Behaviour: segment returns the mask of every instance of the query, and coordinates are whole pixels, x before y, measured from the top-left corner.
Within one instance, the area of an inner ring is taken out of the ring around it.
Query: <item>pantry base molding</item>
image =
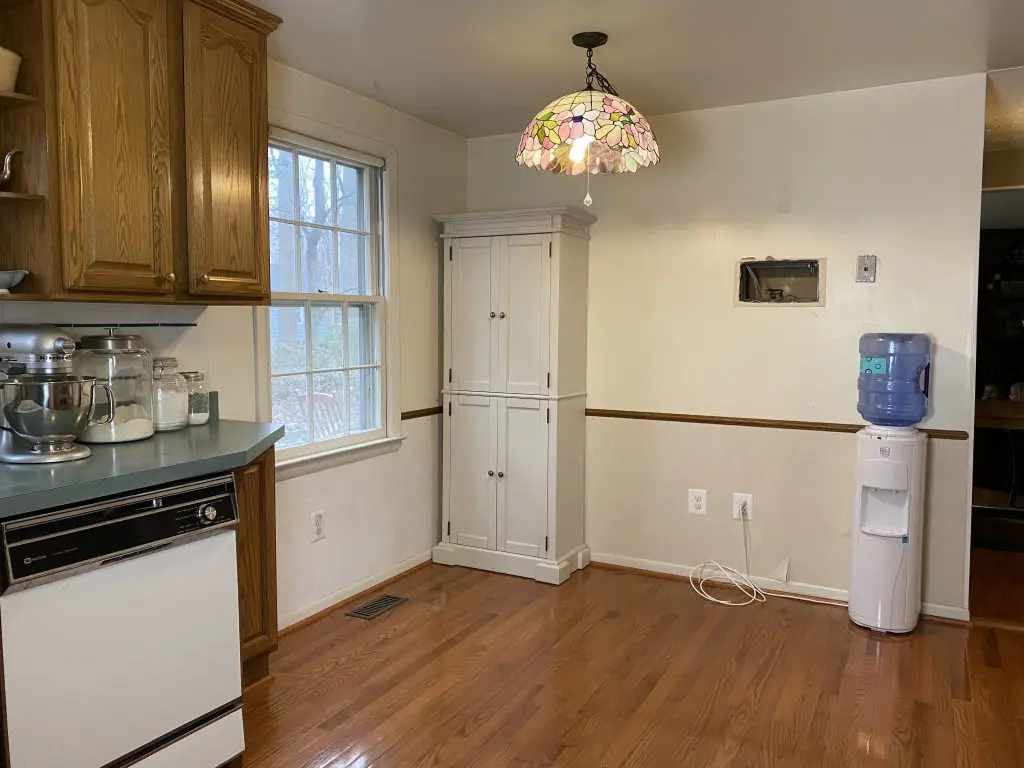
[[[590,562],[590,548],[586,545],[581,545],[559,560],[550,560],[512,553],[447,543],[439,543],[432,551],[433,562],[444,565],[460,566],[527,578],[531,578],[539,582],[555,585],[563,584],[572,573],[588,566]]]

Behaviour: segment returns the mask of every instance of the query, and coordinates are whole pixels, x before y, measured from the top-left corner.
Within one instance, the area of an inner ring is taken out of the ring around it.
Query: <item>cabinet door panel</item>
[[[174,231],[172,211],[172,163],[170,143],[170,78],[167,0],[58,0],[54,6],[61,212],[64,285],[69,289],[162,293],[173,291]]]
[[[277,644],[275,464],[275,452],[272,448],[252,463],[235,471],[235,477],[238,512],[237,546],[241,653],[243,661],[274,650]]]
[[[262,34],[197,4],[186,1],[184,22],[186,158],[188,193],[189,242],[188,247],[190,292],[202,295],[268,296],[269,292],[269,239],[267,169],[266,39]]]
[[[495,496],[496,490],[496,477],[487,473],[495,471],[496,464],[497,406],[494,398],[459,395],[451,398],[451,414],[448,418],[450,452],[449,511],[451,527],[450,539],[452,543],[489,549],[494,549],[496,540]]]
[[[548,529],[548,442],[547,403],[537,400],[502,398],[499,405],[498,466],[504,476],[499,479],[497,498],[498,550],[529,556],[546,556]]]
[[[498,391],[497,375],[497,336],[499,321],[489,315],[496,311],[499,282],[498,271],[498,238],[467,238],[453,241],[450,264],[451,289],[448,294],[450,326],[450,339],[447,348],[451,350],[449,365],[453,375],[446,387],[453,390],[487,392]]]
[[[549,340],[551,239],[549,235],[526,235],[502,238],[501,277],[499,309],[505,316],[499,320],[499,379],[501,391],[516,394],[539,394],[547,392],[547,374],[549,370]]]

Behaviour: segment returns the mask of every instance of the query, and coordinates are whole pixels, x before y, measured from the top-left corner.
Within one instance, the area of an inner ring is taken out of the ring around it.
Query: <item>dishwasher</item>
[[[5,754],[7,768],[219,768],[243,752],[236,540],[237,510],[233,477],[226,475],[119,497],[0,524],[3,552],[3,591],[0,596]]]

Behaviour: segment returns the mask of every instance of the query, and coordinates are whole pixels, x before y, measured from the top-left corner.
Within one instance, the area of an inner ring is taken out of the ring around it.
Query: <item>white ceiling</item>
[[[421,119],[468,137],[517,132],[549,101],[583,85],[584,53],[570,45],[572,33],[594,29],[610,34],[609,44],[595,53],[595,61],[621,94],[649,115],[920,80],[1024,65],[1024,3],[1020,0],[256,0],[285,19],[270,41],[270,56],[289,65],[371,97]]]
[[[986,102],[986,118],[985,151],[1024,150],[1024,68],[989,73]]]

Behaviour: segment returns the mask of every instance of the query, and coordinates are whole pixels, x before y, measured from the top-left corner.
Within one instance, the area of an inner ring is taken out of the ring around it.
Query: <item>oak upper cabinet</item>
[[[557,584],[590,561],[584,535],[584,488],[586,345],[589,214],[571,209],[538,210],[438,217],[445,225],[444,359],[445,363],[442,489],[442,542],[432,551],[435,562],[488,569]]]
[[[56,0],[54,6],[60,195],[62,269],[65,289],[142,293],[171,293],[174,289],[175,216],[172,207],[173,164],[170,90],[175,77],[171,70],[172,46],[181,44],[169,15],[168,0]]]
[[[185,113],[189,276],[191,293],[199,295],[264,297],[270,295],[268,217],[266,38],[273,26],[248,13],[237,14],[238,3],[212,0],[185,0],[184,23]]]
[[[239,595],[241,658],[246,667],[265,665],[268,654],[277,647],[275,466],[275,452],[272,448],[250,464],[235,471],[235,479],[238,510],[237,548]],[[248,683],[266,674],[264,670],[246,675]]]

